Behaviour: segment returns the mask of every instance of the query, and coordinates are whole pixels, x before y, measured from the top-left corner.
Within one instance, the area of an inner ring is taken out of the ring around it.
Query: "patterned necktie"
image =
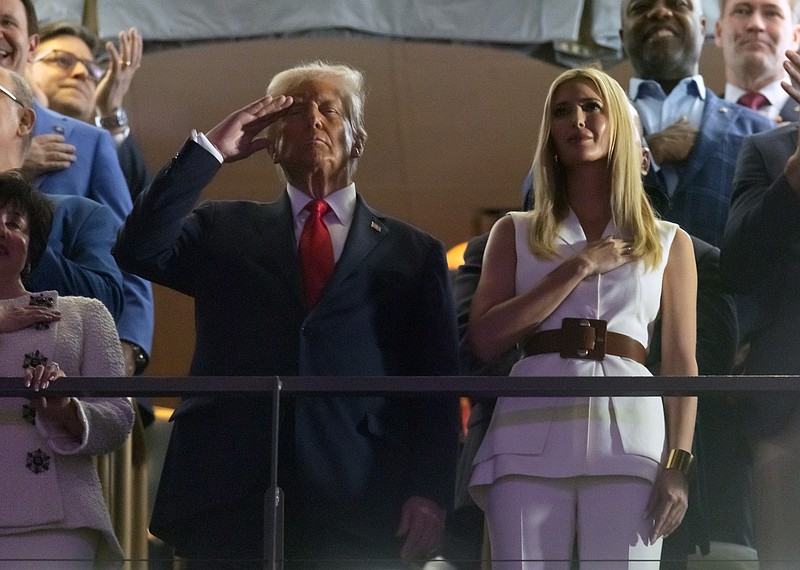
[[[333,249],[329,231],[323,220],[324,215],[330,210],[330,206],[323,200],[313,200],[304,207],[310,212],[300,236],[298,251],[307,306],[313,308],[333,272],[334,264]]]
[[[754,92],[750,91],[743,94],[737,101],[737,103],[753,110],[759,110],[770,105],[770,103],[766,96],[759,92]]]

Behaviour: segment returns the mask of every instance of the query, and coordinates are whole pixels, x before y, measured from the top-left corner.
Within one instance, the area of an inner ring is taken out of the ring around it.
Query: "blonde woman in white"
[[[485,254],[481,279],[472,304],[468,334],[474,352],[486,362],[518,343],[524,355],[510,373],[515,376],[650,376],[643,364],[656,315],[662,314],[663,375],[695,375],[696,270],[690,238],[674,224],[656,220],[643,189],[640,175],[647,165],[622,88],[609,76],[592,68],[566,71],[552,84],[546,100],[533,167],[535,195],[534,211],[510,213],[493,227]],[[662,538],[677,528],[686,512],[696,400],[688,397],[567,397],[563,398],[500,398],[484,441],[474,460],[470,491],[486,513],[495,569],[569,569],[575,540],[581,569],[658,569]]]

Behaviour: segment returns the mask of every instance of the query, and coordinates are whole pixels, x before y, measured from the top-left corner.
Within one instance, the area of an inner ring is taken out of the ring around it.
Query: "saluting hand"
[[[221,152],[225,162],[233,162],[246,158],[267,146],[267,139],[258,136],[264,129],[281,116],[283,112],[293,103],[292,97],[282,96],[276,97],[266,96],[231,114],[206,134],[207,139]]]

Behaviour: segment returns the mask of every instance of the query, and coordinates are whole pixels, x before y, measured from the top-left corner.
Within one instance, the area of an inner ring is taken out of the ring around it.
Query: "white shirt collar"
[[[356,202],[356,191],[355,184],[352,183],[347,186],[332,193],[324,199],[330,206],[337,219],[342,225],[349,226],[354,214]],[[293,218],[297,218],[304,210],[305,207],[312,199],[309,195],[288,183],[287,190],[291,202]]]
[[[782,80],[777,80],[757,90],[768,98],[770,106],[766,108],[768,112],[762,113],[776,120],[784,106],[789,99],[789,95],[783,89],[780,84]],[[740,97],[747,91],[733,84],[727,83],[725,87],[724,97],[726,101],[737,102]]]
[[[665,94],[659,84],[653,80],[646,80],[634,76],[630,80],[628,93],[632,101],[644,96],[644,92],[652,96],[652,91],[657,89],[665,98],[671,94]],[[692,94],[693,87],[696,88],[696,94],[700,99],[705,100],[707,95],[706,88],[702,75],[699,74],[682,79],[673,90],[673,92],[680,90],[681,94]],[[648,85],[640,92],[643,85]]]

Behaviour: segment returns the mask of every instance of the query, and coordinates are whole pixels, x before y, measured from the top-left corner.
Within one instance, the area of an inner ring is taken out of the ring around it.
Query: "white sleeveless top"
[[[482,506],[482,487],[505,475],[528,475],[542,477],[566,477],[600,475],[628,475],[655,481],[666,445],[663,403],[660,397],[504,397],[498,399],[490,426],[474,460],[470,489],[477,503]],[[585,278],[537,330],[559,329],[563,318],[603,319],[607,321],[607,330],[632,337],[648,349],[654,322],[659,311],[663,276],[672,242],[679,226],[668,222],[657,221],[663,252],[659,266],[647,271],[642,261],[632,261],[612,271]],[[529,248],[528,233],[532,217],[526,212],[510,213],[515,227],[517,260],[516,277],[516,295],[523,294],[567,259],[583,249],[588,241],[576,216],[571,210],[560,229],[556,242],[558,257],[548,260],[534,257]],[[511,376],[652,376],[646,367],[628,358],[608,354],[602,361],[562,358],[556,352],[522,358],[512,369]],[[611,221],[602,236],[615,235],[617,229]]]

